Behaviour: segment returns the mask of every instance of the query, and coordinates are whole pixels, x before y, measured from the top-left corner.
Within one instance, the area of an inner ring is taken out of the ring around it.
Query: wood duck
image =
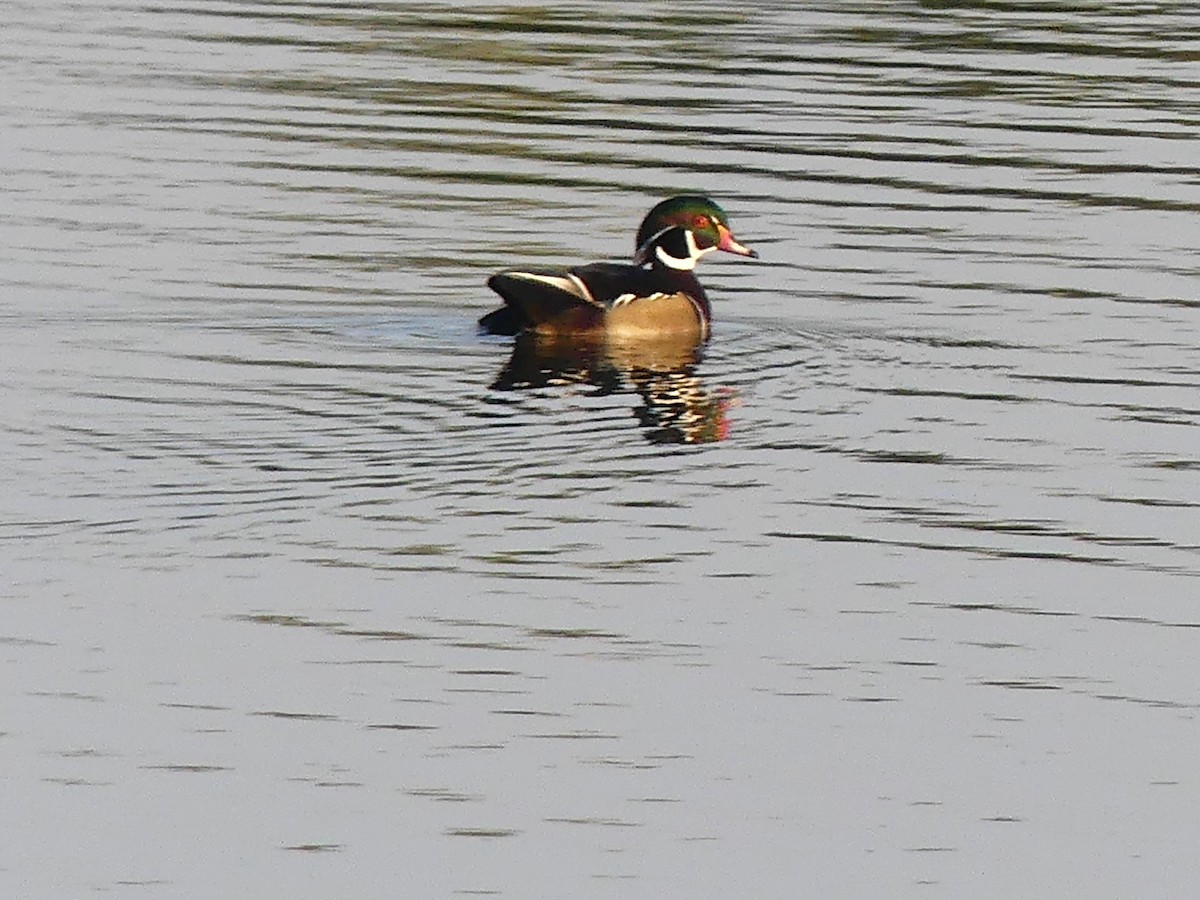
[[[697,195],[679,195],[663,201],[650,210],[638,230],[632,263],[599,262],[561,270],[508,270],[492,275],[487,284],[503,298],[505,305],[481,318],[478,325],[486,333],[511,335],[528,330],[547,335],[596,334],[636,338],[687,334],[706,341],[710,330],[711,306],[693,270],[702,257],[715,250],[756,258],[759,254],[738,242],[729,229],[727,215],[712,199]]]

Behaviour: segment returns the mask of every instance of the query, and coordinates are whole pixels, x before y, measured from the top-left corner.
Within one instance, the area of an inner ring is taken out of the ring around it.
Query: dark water
[[[31,3],[8,3],[0,68],[0,374],[4,387],[0,482],[1,886],[6,896],[1015,897],[1181,896],[1195,886],[1200,623],[1199,25],[1191,4],[828,3],[644,4]],[[637,222],[654,201],[683,189],[712,192],[761,261],[707,259],[699,271],[715,303],[714,338],[697,358],[513,359],[513,342],[474,334],[494,269],[628,256]]]

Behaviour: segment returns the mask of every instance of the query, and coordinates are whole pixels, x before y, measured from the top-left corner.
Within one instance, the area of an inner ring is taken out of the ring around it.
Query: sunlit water
[[[1183,896],[1200,881],[1194,813],[1200,800],[1200,393],[1198,24],[1190,4],[631,4],[41,3],[8,3],[0,62],[2,501],[0,892],[9,897],[1078,897]],[[529,360],[511,340],[478,337],[473,322],[495,304],[482,282],[499,267],[628,257],[636,224],[653,202],[681,189],[712,192],[762,261],[706,259],[699,272],[715,303],[715,335],[697,357]]]

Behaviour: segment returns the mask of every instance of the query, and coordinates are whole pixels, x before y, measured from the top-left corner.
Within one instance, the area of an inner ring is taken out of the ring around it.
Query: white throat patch
[[[715,246],[702,249],[697,246],[692,232],[689,230],[684,233],[689,255],[686,259],[672,256],[660,245],[655,248],[656,255],[660,262],[669,267],[678,270],[693,270],[701,257],[717,248]]]

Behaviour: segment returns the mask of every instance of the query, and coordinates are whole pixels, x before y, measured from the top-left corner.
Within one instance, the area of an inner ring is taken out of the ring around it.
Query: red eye
[[[708,217],[704,215],[697,215],[692,222],[695,229],[704,229],[708,227],[710,223]]]

